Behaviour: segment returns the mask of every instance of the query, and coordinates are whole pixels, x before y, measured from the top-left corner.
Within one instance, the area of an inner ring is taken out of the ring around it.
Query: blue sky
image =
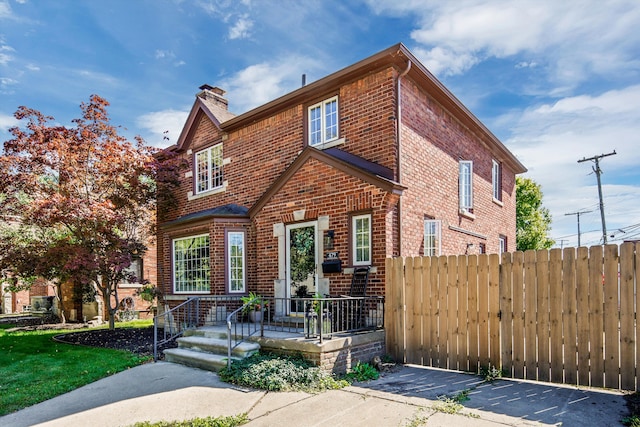
[[[65,125],[80,114],[79,105],[95,93],[109,100],[112,123],[123,127],[122,134],[130,138],[140,134],[149,144],[163,146],[162,134],[167,129],[171,143],[176,141],[200,85],[206,83],[226,89],[232,113],[242,113],[299,87],[304,73],[310,83],[399,42],[403,43],[530,169],[525,175],[543,186],[544,204],[553,214],[552,236],[559,245],[577,245],[577,216],[566,213],[593,211],[580,215],[583,245],[600,244],[602,234],[596,181],[591,162],[577,163],[580,159],[617,151],[617,155],[604,158],[601,163],[606,221],[610,243],[640,236],[640,18],[639,0],[487,0],[353,0],[106,0],[0,0],[0,142],[9,138],[8,128],[16,124],[12,114],[22,105],[37,109]]]

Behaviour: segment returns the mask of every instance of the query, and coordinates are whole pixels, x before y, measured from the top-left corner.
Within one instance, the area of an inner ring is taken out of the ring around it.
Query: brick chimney
[[[203,84],[205,85],[200,86],[201,92],[196,95],[203,99],[214,102],[223,109],[228,110],[228,100],[223,96],[226,92],[222,89],[218,87],[213,87],[207,84]]]

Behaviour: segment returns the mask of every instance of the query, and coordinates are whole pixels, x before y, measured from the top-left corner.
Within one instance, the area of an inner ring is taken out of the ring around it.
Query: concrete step
[[[181,337],[176,340],[178,344],[179,348],[206,353],[213,353],[227,356],[228,352],[228,340],[225,338],[212,338],[204,336],[194,335]],[[246,358],[259,351],[260,345],[254,342],[242,342],[232,350],[232,355],[239,358]]]
[[[207,353],[183,348],[173,348],[164,350],[165,359],[167,362],[171,362],[197,368],[216,372],[227,366],[227,356],[218,354]],[[232,360],[236,360],[237,358],[232,357]]]

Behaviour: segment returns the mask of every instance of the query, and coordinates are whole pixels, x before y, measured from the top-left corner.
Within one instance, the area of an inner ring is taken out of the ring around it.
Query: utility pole
[[[605,219],[604,206],[601,185],[601,181],[600,176],[602,172],[599,166],[599,160],[605,157],[617,154],[615,150],[612,152],[607,154],[603,154],[595,156],[588,158],[584,158],[578,161],[578,163],[589,161],[594,161],[595,165],[592,169],[596,174],[597,178],[600,211],[601,215],[602,228],[603,238],[603,244],[607,244],[607,239]]]
[[[581,245],[581,240],[580,221],[580,215],[583,214],[593,212],[593,211],[589,210],[591,211],[579,211],[571,213],[566,213],[565,216],[572,215],[576,215],[577,217],[577,221],[578,239],[578,247],[582,246]]]

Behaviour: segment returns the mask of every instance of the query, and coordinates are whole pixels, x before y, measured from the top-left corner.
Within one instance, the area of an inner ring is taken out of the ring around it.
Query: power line
[[[598,187],[599,201],[601,215],[603,244],[607,244],[606,226],[605,219],[604,206],[602,192],[600,175],[602,174],[602,170],[600,169],[599,164],[600,159],[609,156],[617,154],[615,150],[612,152],[607,154],[603,154],[595,156],[588,158],[584,158],[578,161],[578,163],[589,161],[593,161],[596,166],[591,168],[596,174]]]
[[[590,210],[588,211],[579,211],[570,213],[566,213],[565,216],[574,215],[578,216],[577,217],[577,221],[578,241],[578,247],[582,246],[581,245],[581,240],[580,221],[580,215],[592,212],[594,211]]]

